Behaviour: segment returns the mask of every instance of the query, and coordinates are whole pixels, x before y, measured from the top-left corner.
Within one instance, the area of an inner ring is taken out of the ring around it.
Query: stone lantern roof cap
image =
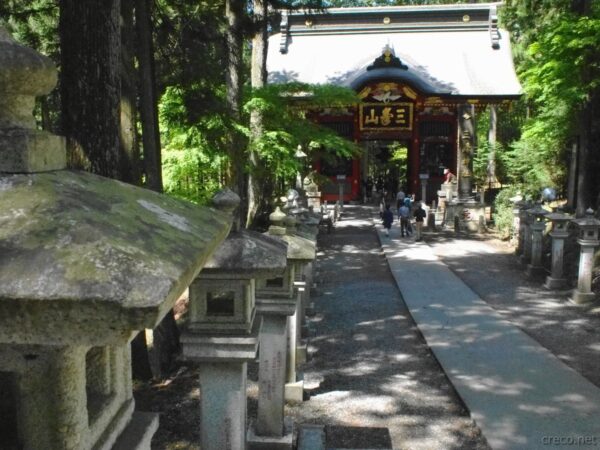
[[[313,261],[316,257],[316,243],[313,241],[303,237],[293,234],[286,234],[282,236],[277,236],[288,243],[287,252],[287,258],[290,260],[302,262],[308,262]]]
[[[553,212],[546,215],[545,217],[551,221],[555,222],[572,220],[574,218],[570,215],[566,214],[562,212]]]
[[[47,93],[56,84],[56,69],[49,59],[18,43],[0,26],[0,343],[55,345],[117,345],[127,341],[136,330],[154,327],[196,277],[205,262],[230,231],[230,217],[225,213],[159,194],[152,191],[88,173],[65,170],[66,150],[62,138],[36,130],[32,112],[36,95]]]
[[[286,257],[288,251],[287,244],[280,239],[248,230],[241,230],[236,232],[231,232],[227,239],[223,242],[204,267],[202,274],[228,274],[232,277],[241,279],[260,278],[268,278],[282,274],[285,270],[287,262]]]
[[[591,208],[586,211],[586,216],[582,218],[573,220],[571,221],[581,228],[593,228],[600,227],[600,221],[594,217],[594,212]]]
[[[534,216],[540,217],[547,216],[550,212],[542,207],[538,202],[534,207],[527,210],[527,213]]]
[[[69,171],[55,171],[35,174],[0,175],[0,330],[0,342],[4,341],[6,328],[23,330],[32,336],[47,327],[56,327],[66,314],[73,315],[90,330],[93,323],[104,323],[107,328],[129,330],[153,327],[173,305],[178,297],[196,276],[210,255],[230,231],[230,218],[222,212],[172,198],[144,189],[88,173]],[[35,305],[37,313],[21,314],[26,305]]]

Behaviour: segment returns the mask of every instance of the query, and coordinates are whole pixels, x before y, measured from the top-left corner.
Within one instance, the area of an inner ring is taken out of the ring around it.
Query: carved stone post
[[[595,248],[600,244],[598,237],[598,233],[600,226],[600,221],[594,217],[594,210],[588,209],[584,218],[571,221],[579,227],[579,235],[578,242],[581,247],[577,288],[573,292],[573,301],[578,304],[591,302],[595,299],[595,295],[592,291],[591,287]]]
[[[531,232],[530,223],[531,218],[528,212],[532,207],[521,209],[520,216],[520,225],[521,229],[520,238],[522,242],[522,247],[523,251],[520,256],[520,260],[521,264],[526,265],[531,262],[532,238]]]
[[[249,428],[248,441],[250,450],[274,447],[292,449],[293,423],[284,417],[286,370],[288,343],[288,317],[295,315],[297,299],[294,292],[295,266],[288,258],[285,272],[280,276],[260,281],[257,285],[257,312],[263,317],[263,325],[260,334],[259,385],[257,421]],[[286,228],[282,225],[286,215],[278,209],[270,215],[271,224],[267,235],[282,239],[286,234]]]
[[[551,273],[546,279],[545,286],[549,289],[560,289],[566,287],[566,280],[564,277],[563,265],[564,249],[564,243],[569,235],[567,228],[568,223],[572,218],[564,213],[557,212],[546,215],[546,219],[550,220],[552,224],[552,230],[550,233],[552,240],[552,262]]]
[[[537,206],[527,211],[530,217],[531,243],[531,261],[527,268],[527,276],[532,277],[539,276],[545,272],[542,263],[542,256],[543,232],[545,231],[546,223],[544,218],[548,213],[548,211],[542,208],[540,204],[535,205]]]
[[[247,429],[246,399],[247,362],[256,359],[259,341],[260,320],[256,320],[255,279],[280,275],[286,267],[286,245],[280,241],[252,231],[234,229],[207,263],[204,269],[190,287],[190,311],[188,320],[181,338],[184,359],[200,362],[201,412],[200,429],[202,450],[246,449]],[[239,201],[239,197],[228,189],[216,194],[213,202],[218,208],[231,211]],[[269,348],[261,348],[261,357],[269,356]]]

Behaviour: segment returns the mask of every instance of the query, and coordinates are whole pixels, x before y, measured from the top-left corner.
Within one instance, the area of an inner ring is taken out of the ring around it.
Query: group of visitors
[[[420,202],[414,204],[414,196],[406,195],[402,189],[399,189],[396,195],[396,206],[398,217],[400,223],[401,237],[411,236],[413,231],[411,221],[411,216],[415,218],[416,241],[422,240],[422,228],[426,215],[426,213]],[[380,207],[381,215],[386,236],[389,236],[389,231],[394,221],[394,215],[388,202],[384,206],[383,201]]]

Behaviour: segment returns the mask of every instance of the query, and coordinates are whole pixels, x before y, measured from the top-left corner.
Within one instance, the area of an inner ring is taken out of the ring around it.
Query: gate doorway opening
[[[379,202],[384,194],[386,202],[394,203],[395,195],[400,188],[407,194],[410,165],[409,164],[409,147],[410,141],[406,140],[364,140],[365,156],[366,160],[364,166],[365,170],[364,179],[366,179],[365,187],[367,192],[365,192],[367,201],[372,201]]]

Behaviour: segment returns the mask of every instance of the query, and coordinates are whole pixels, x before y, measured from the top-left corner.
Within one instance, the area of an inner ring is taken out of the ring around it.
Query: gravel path
[[[314,298],[318,314],[312,321],[313,329],[311,343],[314,358],[303,368],[311,399],[286,410],[297,423],[314,423],[362,427],[388,427],[394,449],[484,449],[488,447],[421,337],[404,305],[380,248],[371,220],[372,209],[361,207],[346,207],[344,218],[330,235],[320,235],[317,269],[318,295]]]

